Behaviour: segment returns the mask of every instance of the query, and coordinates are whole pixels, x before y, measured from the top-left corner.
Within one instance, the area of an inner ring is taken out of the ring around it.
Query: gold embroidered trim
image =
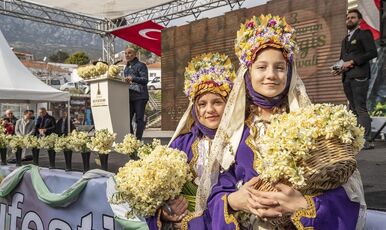
[[[307,202],[308,208],[306,209],[301,209],[295,212],[291,217],[291,219],[293,223],[298,230],[312,230],[315,228],[311,227],[304,227],[300,220],[301,220],[302,217],[311,218],[316,218],[316,208],[313,200],[313,196],[306,195],[304,196]]]
[[[203,212],[202,211],[200,212],[193,212],[188,214],[182,219],[181,224],[181,230],[188,230],[188,224],[192,219],[202,216]]]
[[[224,217],[226,224],[231,224],[232,222],[235,226],[235,229],[238,230],[240,229],[239,224],[237,220],[233,214],[229,214],[228,209],[228,207],[227,194],[224,194],[221,199],[224,201]]]
[[[157,228],[160,230],[161,230],[162,226],[161,216],[162,210],[162,208],[159,208],[157,211],[156,216],[157,214]]]
[[[189,166],[191,171],[193,175],[193,178],[197,178],[198,175],[197,174],[196,170],[199,153],[198,151],[199,139],[200,138],[196,138],[191,147],[192,151],[192,158],[190,162],[189,161]]]
[[[255,136],[257,132],[257,128],[256,127],[252,125],[254,115],[251,113],[246,120],[245,123],[249,128],[250,130],[249,134],[245,141],[246,145],[251,149],[254,155],[253,166],[253,167],[256,171],[257,167],[257,160],[259,159],[258,156],[259,154],[257,150],[257,146],[254,146],[253,142],[254,134]]]

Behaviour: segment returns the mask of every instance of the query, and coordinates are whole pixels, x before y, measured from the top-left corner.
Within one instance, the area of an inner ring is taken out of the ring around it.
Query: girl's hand
[[[266,198],[259,195],[259,191],[255,190],[255,185],[261,181],[258,177],[254,177],[242,186],[239,190],[228,195],[228,203],[231,208],[236,211],[243,211],[248,213],[252,213],[258,216],[258,209],[266,209],[278,206],[278,202],[273,199]],[[252,190],[256,191],[255,193],[251,193]],[[272,212],[277,213],[275,211]]]
[[[168,202],[168,204],[167,204],[162,207],[161,214],[161,219],[165,221],[178,222],[182,220],[183,218],[188,212],[187,207],[188,209],[188,201],[182,196],[178,196],[177,198]]]
[[[277,213],[280,213],[280,216],[287,214],[292,214],[298,210],[307,208],[307,202],[303,195],[299,191],[284,184],[279,183],[274,187],[279,191],[275,192],[263,192],[255,190],[250,190],[256,196],[261,196],[265,198],[270,200],[274,200],[278,202],[278,206],[267,208],[262,208],[257,211],[259,217],[264,218],[273,218],[278,217]]]

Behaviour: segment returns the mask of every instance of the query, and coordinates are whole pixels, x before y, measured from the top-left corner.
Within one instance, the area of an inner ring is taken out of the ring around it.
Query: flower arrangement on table
[[[91,139],[86,132],[80,132],[75,130],[73,131],[72,131],[69,137],[70,140],[72,144],[71,145],[73,151],[83,153],[91,151],[87,144],[88,143],[89,143]]]
[[[110,132],[106,129],[100,129],[102,130],[97,130],[94,137],[91,137],[91,142],[88,143],[87,146],[90,150],[97,152],[100,154],[108,154],[110,153],[116,137],[116,133],[112,133]]]
[[[54,133],[40,138],[39,139],[39,140],[41,148],[49,150],[54,150],[55,148],[56,139],[58,139],[58,135]]]
[[[271,183],[275,183],[279,181],[288,181],[294,188],[299,189],[304,192],[318,190],[326,190],[335,188],[346,182],[356,168],[356,163],[355,156],[363,146],[364,142],[364,132],[363,128],[358,127],[356,118],[352,112],[347,110],[346,106],[342,105],[322,104],[315,104],[308,107],[299,109],[298,111],[287,113],[274,115],[271,120],[271,124],[261,141],[256,168],[262,178]]]
[[[185,183],[191,180],[191,176],[187,162],[187,157],[185,153],[178,150],[166,147],[158,144],[150,154],[141,154],[141,159],[134,161],[130,161],[120,168],[119,171],[115,177],[117,194],[116,192],[110,200],[111,203],[128,203],[131,209],[127,214],[128,217],[138,216],[147,217],[155,214],[156,210],[169,200],[173,199],[179,195]]]
[[[78,75],[85,80],[101,78],[114,78],[118,76],[122,71],[122,68],[116,65],[110,65],[110,66],[102,62],[98,62],[94,65],[88,65],[82,66],[77,69]]]

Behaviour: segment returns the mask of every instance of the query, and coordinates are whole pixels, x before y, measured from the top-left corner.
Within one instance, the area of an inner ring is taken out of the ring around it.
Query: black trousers
[[[347,77],[343,79],[344,92],[350,104],[349,109],[357,116],[358,122],[365,130],[365,139],[370,142],[371,138],[371,120],[367,108],[367,93],[369,86],[369,78],[347,78]]]
[[[135,101],[130,101],[130,132],[133,134],[132,120],[135,113],[136,131],[135,135],[138,140],[141,140],[145,127],[144,114],[145,116],[145,108],[148,100],[133,100]]]

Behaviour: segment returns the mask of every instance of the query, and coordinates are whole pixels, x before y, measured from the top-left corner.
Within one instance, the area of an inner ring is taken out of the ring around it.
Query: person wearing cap
[[[261,138],[270,127],[270,117],[275,114],[293,111],[299,108],[311,105],[304,86],[297,73],[295,62],[295,53],[297,49],[294,30],[282,17],[269,15],[263,15],[247,20],[238,31],[235,46],[235,50],[240,62],[240,67],[231,93],[215,138],[212,143],[207,166],[203,173],[198,187],[196,204],[197,210],[208,210],[212,229],[360,229],[364,226],[365,204],[361,179],[358,171],[354,172],[347,183],[335,189],[326,191],[320,194],[310,195],[304,195],[299,191],[285,184],[279,183],[274,185],[276,192],[257,191],[256,186],[261,180],[255,166],[259,155]],[[282,217],[290,214],[290,222],[283,226],[274,226],[269,220]]]
[[[184,92],[189,100],[189,104],[187,109],[180,121],[169,145],[171,148],[175,148],[185,152],[188,157],[188,161],[193,177],[193,184],[198,184],[209,153],[209,149],[216,133],[217,128],[221,120],[228,96],[233,86],[233,81],[235,77],[234,69],[228,56],[217,53],[206,53],[193,58],[188,64],[185,70],[185,82]],[[150,229],[162,229],[167,222],[177,229],[181,228],[200,229],[205,229],[205,226],[210,224],[210,219],[207,213],[197,213],[195,212],[187,214],[188,202],[181,196],[174,200],[170,201],[163,208],[159,209],[157,214],[153,217],[147,220]]]

